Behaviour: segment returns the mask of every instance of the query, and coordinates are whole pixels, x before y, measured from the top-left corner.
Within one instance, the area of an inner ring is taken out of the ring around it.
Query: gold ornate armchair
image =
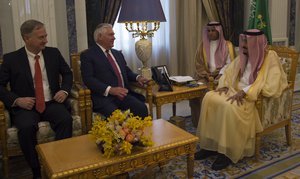
[[[96,113],[93,113],[92,107],[91,92],[88,88],[86,88],[83,82],[81,77],[80,64],[80,53],[73,53],[71,56],[71,68],[72,66],[75,81],[75,85],[82,86],[80,87],[84,88],[84,92],[85,96],[84,95],[85,103],[85,114],[86,128],[86,132],[88,132],[92,127],[93,120]],[[151,80],[146,87],[141,87],[136,83],[131,83],[130,87],[132,88],[130,89],[145,96],[146,98],[146,102],[148,105],[149,114],[153,117],[152,100],[152,86],[154,85],[154,81]]]
[[[6,109],[2,101],[0,101],[0,144],[0,148],[2,153],[3,171],[4,177],[8,179],[8,171],[9,159],[10,157],[22,155],[22,152],[19,145],[17,134],[17,129],[12,125],[9,113]],[[71,113],[73,120],[73,136],[77,136],[86,133],[85,111],[84,94],[84,90],[74,84],[68,101],[71,107]],[[55,133],[51,128],[49,122],[43,121],[38,123],[39,129],[37,135],[38,143],[43,143],[53,141],[55,137]],[[1,59],[0,63],[3,61]]]
[[[292,102],[297,65],[299,53],[292,49],[287,47],[273,46],[269,46],[269,49],[276,51],[281,61],[283,68],[286,73],[289,86],[283,93],[280,97],[276,98],[271,98],[260,96],[256,103],[256,106],[259,112],[260,119],[264,129],[262,132],[256,134],[255,149],[255,153],[257,160],[259,156],[261,138],[262,136],[273,131],[274,130],[283,127],[285,127],[286,140],[288,145],[292,145],[291,136],[291,120]]]

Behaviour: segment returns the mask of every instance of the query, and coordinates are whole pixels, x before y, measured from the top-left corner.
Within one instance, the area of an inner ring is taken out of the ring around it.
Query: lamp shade
[[[166,20],[160,1],[161,0],[123,0],[122,3],[118,21],[120,23],[132,21],[156,21],[165,22]]]

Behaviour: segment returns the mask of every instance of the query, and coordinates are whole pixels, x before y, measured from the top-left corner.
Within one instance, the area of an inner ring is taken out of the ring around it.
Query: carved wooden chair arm
[[[0,102],[0,142],[1,146],[5,146],[3,145],[4,144],[2,143],[7,141],[4,139],[8,138],[6,136],[7,124],[8,126],[7,122],[7,119],[6,119],[4,111],[5,109],[4,103],[1,100]],[[3,150],[2,148],[1,150]]]

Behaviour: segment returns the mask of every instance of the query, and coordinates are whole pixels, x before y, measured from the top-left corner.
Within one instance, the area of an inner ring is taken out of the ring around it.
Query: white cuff
[[[108,86],[105,91],[103,95],[107,97],[109,93],[109,91],[111,88],[111,86]]]

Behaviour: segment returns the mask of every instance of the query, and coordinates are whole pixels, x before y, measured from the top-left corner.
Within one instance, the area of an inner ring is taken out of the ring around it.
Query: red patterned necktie
[[[42,75],[40,66],[39,61],[40,56],[38,55],[37,55],[34,57],[35,61],[35,73],[34,77],[35,87],[35,92],[36,102],[35,107],[38,112],[41,113],[45,110],[45,101],[43,87]]]
[[[109,54],[109,50],[106,50],[106,52],[108,60],[110,63],[114,71],[114,72],[116,75],[118,79],[118,85],[119,87],[123,87],[122,79],[118,69],[116,65],[116,63],[113,59],[111,55]]]

